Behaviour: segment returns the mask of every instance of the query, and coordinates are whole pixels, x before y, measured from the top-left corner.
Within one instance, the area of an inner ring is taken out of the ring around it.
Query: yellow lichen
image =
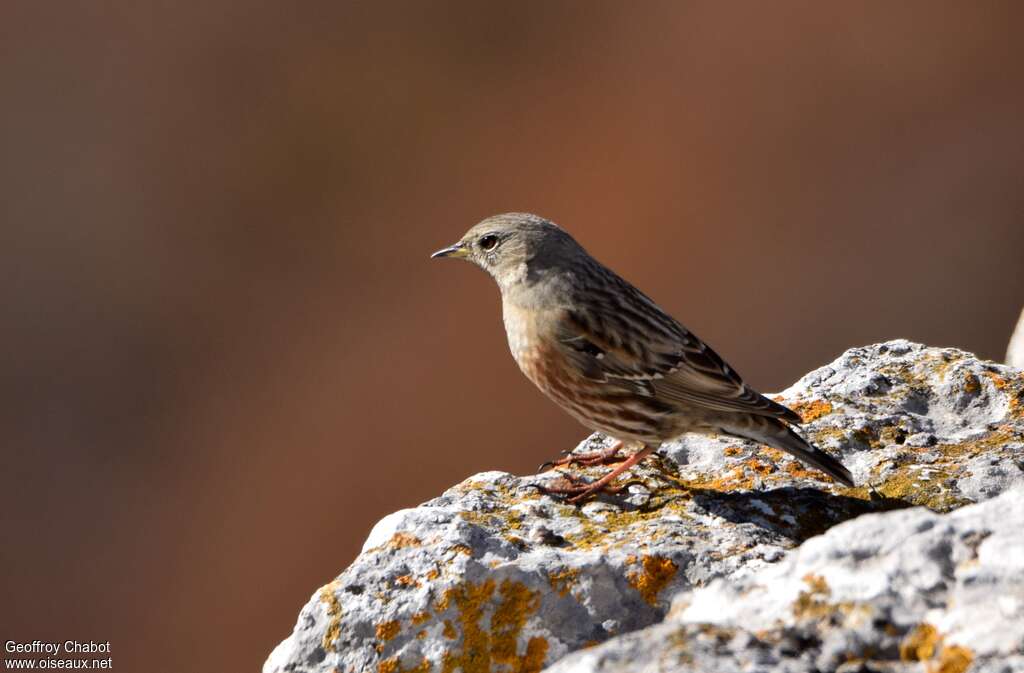
[[[443,673],[451,673],[460,667],[462,673],[490,673],[489,635],[480,625],[486,606],[494,591],[494,581],[490,579],[480,584],[467,582],[447,590],[438,605],[441,610],[453,604],[458,611],[457,619],[463,636],[463,650],[457,654],[452,651],[445,652],[443,658]]]
[[[328,618],[328,623],[321,641],[322,648],[326,651],[334,651],[334,643],[340,635],[340,628],[342,616],[342,608],[336,594],[340,582],[336,580],[321,588],[319,592],[319,599],[326,606],[325,610]]]
[[[677,564],[669,558],[658,556],[645,556],[641,560],[641,570],[627,574],[627,580],[641,595],[646,602],[651,605],[657,605],[659,591],[665,588],[675,575],[678,569]]]
[[[687,486],[695,489],[721,491],[750,490],[754,488],[754,482],[753,477],[747,474],[744,463],[740,463],[719,476],[711,478],[702,478],[687,482]]]
[[[815,444],[820,445],[827,444],[831,440],[840,445],[846,443],[848,439],[846,434],[842,429],[833,427],[827,427],[814,430],[810,433]]]
[[[488,528],[498,529],[504,532],[521,529],[523,524],[522,514],[516,510],[505,507],[494,511],[481,511],[467,510],[459,513],[460,518],[471,523]]]
[[[934,625],[926,623],[921,623],[912,630],[903,640],[900,645],[900,657],[902,661],[928,661],[933,657],[942,639]]]
[[[807,590],[801,591],[791,606],[791,610],[795,618],[802,621],[807,620],[819,621],[834,619],[839,616],[845,617],[855,615],[862,618],[871,613],[871,608],[863,604],[849,601],[833,602],[829,600],[831,596],[831,590],[826,581],[821,575],[809,574],[803,577],[803,581],[807,584]]]
[[[642,532],[632,532],[647,525],[658,525],[666,515],[689,517],[686,505],[692,495],[683,482],[674,482],[661,486],[657,491],[658,501],[644,509],[602,512],[599,520],[592,520],[575,507],[564,515],[576,518],[580,523],[577,531],[564,537],[575,549],[582,550],[595,548],[606,549],[611,543],[625,544],[631,539],[642,539]],[[630,535],[615,535],[629,529]]]
[[[978,437],[953,444],[944,444],[929,448],[909,447],[905,449],[906,461],[898,460],[895,465],[891,462],[884,462],[874,467],[871,481],[878,493],[888,498],[901,500],[914,505],[925,506],[936,511],[944,512],[969,503],[967,499],[958,495],[946,485],[949,479],[964,475],[966,459],[986,453],[996,452],[1009,443],[1024,439],[1024,433],[1012,425],[1001,425]],[[925,452],[935,454],[937,458],[934,463],[922,466],[914,460],[915,454]],[[851,489],[848,494],[857,497],[863,497],[858,489]]]
[[[977,437],[954,444],[942,444],[931,447],[903,446],[893,459],[883,461],[874,466],[869,477],[862,486],[854,488],[841,487],[840,492],[846,496],[870,501],[880,495],[891,501],[900,501],[913,505],[924,506],[939,512],[945,512],[971,502],[949,487],[949,480],[965,475],[967,459],[987,453],[996,454],[1008,444],[1024,440],[1024,433],[1021,428],[1012,424],[1003,424]],[[879,432],[866,433],[890,442],[901,429],[888,425]],[[928,464],[922,464],[918,459],[919,453],[933,456]],[[834,430],[840,436],[842,431]]]
[[[970,502],[964,498],[959,497],[941,484],[953,475],[940,466],[928,466],[927,477],[917,464],[896,470],[876,487],[877,492],[887,498],[906,502],[921,506],[925,506],[936,511],[947,511]]]
[[[885,426],[878,432],[879,445],[886,446],[893,444],[902,444],[906,437],[906,432],[901,428],[897,426]]]
[[[377,625],[375,630],[377,639],[385,642],[390,640],[397,636],[400,630],[400,623],[397,621],[387,621]]]
[[[807,584],[808,589],[799,593],[791,608],[795,619],[816,619],[832,613],[833,609],[827,600],[831,595],[831,590],[824,578],[820,575],[808,574],[803,577],[803,581]]]

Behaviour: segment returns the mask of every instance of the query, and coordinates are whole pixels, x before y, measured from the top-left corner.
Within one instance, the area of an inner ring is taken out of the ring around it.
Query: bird
[[[780,449],[849,487],[856,485],[846,466],[793,431],[803,421],[796,412],[754,391],[714,350],[630,283],[592,257],[568,232],[545,218],[531,213],[507,213],[488,217],[469,229],[457,242],[432,254],[431,258],[457,258],[471,262],[488,273],[498,285],[509,349],[523,374],[561,408],[585,426],[617,440],[610,449],[561,459],[544,465],[574,463],[619,465],[594,482],[573,481],[557,491],[577,503],[603,490],[614,491],[613,480],[656,451],[661,444],[691,432],[742,438]],[[637,448],[627,459],[620,458],[619,452],[630,446]]]

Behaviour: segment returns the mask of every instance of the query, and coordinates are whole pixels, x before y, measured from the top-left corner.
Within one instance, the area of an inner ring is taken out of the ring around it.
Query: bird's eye
[[[489,234],[480,238],[478,243],[481,249],[485,251],[491,251],[498,245],[499,239],[497,235]]]

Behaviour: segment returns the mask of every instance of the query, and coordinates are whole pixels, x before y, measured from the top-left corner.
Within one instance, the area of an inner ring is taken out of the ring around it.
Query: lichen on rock
[[[895,341],[848,351],[831,364],[810,373],[776,398],[796,409],[806,421],[803,432],[848,464],[861,486],[847,489],[779,452],[750,442],[724,437],[683,436],[630,473],[628,489],[576,507],[539,492],[535,485],[557,478],[555,472],[521,478],[495,471],[476,475],[421,506],[389,514],[373,528],[358,559],[303,607],[294,631],[266,660],[265,673],[350,671],[463,673],[537,671],[571,654],[582,670],[619,670],[594,661],[626,662],[642,649],[656,653],[644,634],[659,634],[666,645],[656,652],[673,662],[710,662],[708,651],[723,651],[738,661],[797,661],[781,654],[809,633],[818,639],[815,664],[841,665],[883,655],[900,666],[901,647],[911,653],[914,629],[927,623],[937,630],[929,671],[982,666],[989,651],[958,635],[957,626],[936,613],[876,609],[869,586],[858,593],[837,569],[853,559],[881,558],[915,530],[956,531],[951,518],[1024,482],[1024,375],[959,351]],[[753,585],[769,576],[777,620],[758,628],[725,619],[683,618],[716,590],[720,617],[743,602],[727,588]],[[952,587],[947,565],[904,569],[887,580],[906,583],[904,601]],[[988,569],[1001,552],[970,536],[959,542],[943,538],[956,557],[948,562]],[[610,439],[595,434],[576,448],[582,452],[609,445]],[[841,532],[850,527],[874,538],[875,546]],[[770,575],[790,563],[799,575]],[[601,468],[577,469],[595,479]],[[733,670],[726,656],[715,670]],[[959,558],[974,547],[978,558]],[[826,548],[822,540],[843,541]]]
[[[549,669],[551,673],[621,673],[771,671],[791,672],[836,671],[878,671],[963,673],[967,671],[1024,671],[1024,505],[1024,488],[1018,487],[990,501],[942,514],[919,508],[869,515],[841,524],[790,553],[779,563],[743,577],[719,578],[708,585],[676,596],[670,616],[659,624],[566,657]]]

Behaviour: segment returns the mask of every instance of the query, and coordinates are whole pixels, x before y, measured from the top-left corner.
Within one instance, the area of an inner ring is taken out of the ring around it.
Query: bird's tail
[[[741,423],[734,427],[724,428],[728,433],[763,443],[786,452],[803,462],[829,475],[846,486],[854,487],[855,483],[851,473],[842,463],[796,434],[792,429],[778,419],[752,415],[745,418],[746,423]]]

